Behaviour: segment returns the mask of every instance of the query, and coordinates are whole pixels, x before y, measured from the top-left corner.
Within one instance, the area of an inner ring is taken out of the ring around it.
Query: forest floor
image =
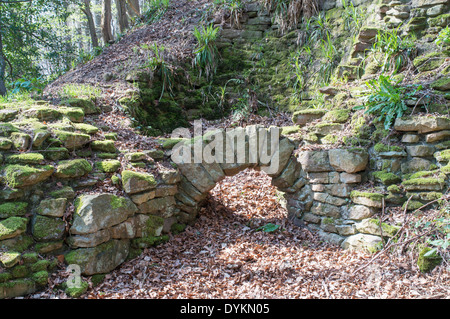
[[[382,254],[372,262],[373,254],[345,251],[339,247],[323,242],[307,229],[295,226],[286,219],[286,212],[281,204],[275,188],[270,183],[270,177],[259,171],[246,170],[232,177],[228,177],[213,189],[208,203],[193,226],[188,226],[185,232],[172,236],[168,242],[145,250],[139,257],[126,262],[105,277],[104,281],[88,290],[81,298],[92,299],[156,299],[160,298],[231,299],[235,298],[248,299],[258,298],[269,299],[312,299],[316,298],[355,299],[375,298],[380,299],[441,299],[450,297],[450,270],[448,265],[437,266],[431,273],[425,274],[419,272],[414,253],[396,253]],[[44,299],[69,298],[63,291],[55,288],[68,278],[64,269],[52,275],[47,290],[25,297]],[[259,227],[270,223],[281,226],[274,232],[257,231]]]

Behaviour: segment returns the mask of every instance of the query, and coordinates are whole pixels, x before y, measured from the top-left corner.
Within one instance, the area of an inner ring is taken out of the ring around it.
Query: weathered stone
[[[139,194],[131,195],[131,199],[134,203],[138,205],[155,198],[156,194],[156,190],[152,190],[147,192]]]
[[[341,216],[341,211],[340,207],[339,207],[329,204],[317,202],[314,202],[311,208],[311,213],[321,216],[325,216],[329,217],[340,218]]]
[[[415,146],[407,146],[406,148],[409,155],[413,157],[428,157],[432,156],[435,150],[436,149],[432,146],[428,145],[417,145]]]
[[[63,144],[65,148],[72,150],[73,149],[78,149],[90,142],[90,135],[86,134],[69,132],[65,131],[57,130],[53,132],[57,137]]]
[[[402,143],[417,143],[419,140],[419,136],[415,134],[404,134],[402,138]]]
[[[303,215],[303,219],[305,222],[317,224],[321,222],[321,217],[318,216],[314,214],[310,213],[304,213]]]
[[[328,151],[331,166],[338,171],[344,171],[347,173],[355,173],[360,171],[365,170],[368,163],[369,156],[366,150],[359,149],[355,150],[339,149],[333,149]]]
[[[318,123],[314,128],[314,133],[319,135],[323,135],[323,136],[336,133],[342,131],[344,127],[342,124],[334,123]]]
[[[154,189],[156,187],[157,183],[153,175],[152,174],[136,172],[127,170],[122,172],[122,183],[124,191],[129,194],[133,194]]]
[[[3,172],[4,172],[5,180],[4,180],[9,187],[14,188],[22,188],[34,185],[46,180],[52,175],[54,171],[54,167],[49,165],[41,166],[38,168],[28,166],[18,165],[9,165],[5,166]]]
[[[412,7],[415,8],[425,8],[431,6],[442,4],[447,4],[448,1],[446,0],[413,0],[411,4]]]
[[[406,162],[401,164],[401,169],[402,173],[406,174],[409,173],[414,173],[420,171],[425,171],[429,170],[432,164],[432,162],[428,160],[420,158],[412,158],[412,159]]]
[[[335,197],[329,194],[325,193],[314,193],[313,198],[315,200],[323,203],[330,204],[336,206],[341,206],[346,204],[347,202],[347,200],[337,197]]]
[[[352,191],[350,196],[352,200],[354,203],[364,205],[369,207],[380,208],[382,207],[383,195],[378,193],[362,192],[356,191]]]
[[[44,143],[51,135],[52,134],[48,131],[44,130],[38,130],[40,131],[36,131],[33,137],[32,146],[36,149],[40,149]]]
[[[12,146],[13,143],[12,142],[10,139],[2,137],[0,137],[0,150],[9,150]]]
[[[32,225],[32,233],[34,238],[38,241],[53,241],[62,239],[65,233],[65,223],[62,219],[58,218],[47,217],[45,216],[37,215],[33,218]]]
[[[445,180],[446,179],[442,178],[428,177],[430,178],[415,178],[404,181],[402,184],[407,191],[440,191],[444,188],[445,184]]]
[[[286,188],[291,187],[295,183],[299,176],[301,168],[301,164],[299,163],[295,157],[292,157],[284,170],[279,177],[273,178],[272,181],[272,185],[273,185],[280,188]]]
[[[53,217],[62,217],[64,214],[66,207],[67,198],[59,198],[57,199],[48,199],[41,201],[38,208],[37,209],[37,213],[44,216]]]
[[[335,226],[337,231],[339,235],[344,236],[348,236],[353,235],[356,233],[356,229],[354,225],[352,224],[344,224],[340,225],[337,225]]]
[[[373,219],[369,218],[363,220],[358,223],[354,224],[358,232],[367,234],[380,236],[387,237],[393,237],[397,232],[400,228],[395,226],[390,225],[386,223],[381,222],[380,226],[380,221],[377,219]]]
[[[341,246],[344,250],[345,249],[360,251],[366,251],[373,252],[380,248],[380,246],[382,243],[382,238],[378,236],[371,235],[365,234],[358,234],[347,237],[342,243]]]
[[[293,115],[293,122],[299,125],[304,125],[313,121],[321,118],[325,115],[327,111],[325,110],[315,109],[311,110],[304,110],[296,112]]]
[[[216,184],[212,178],[209,174],[201,164],[189,163],[184,164],[180,164],[178,167],[180,171],[194,187],[200,191],[200,192],[205,193],[212,189]]]
[[[27,134],[23,133],[15,132],[11,134],[10,138],[13,143],[14,148],[20,151],[24,151],[28,149],[30,147],[31,143],[31,136]]]
[[[178,189],[177,185],[161,185],[156,188],[155,197],[161,197],[172,196],[176,194],[178,190]]]
[[[324,241],[335,245],[341,245],[345,238],[337,234],[331,233],[326,232],[322,230],[321,230],[317,233],[319,237],[319,238]]]
[[[170,217],[173,213],[172,208],[176,205],[175,200],[173,196],[168,197],[156,198],[139,205],[139,209],[140,213],[145,214],[156,214],[160,213],[165,217]]]
[[[75,211],[71,228],[70,229],[71,234],[77,234],[81,235],[93,233],[103,229],[109,228],[122,222],[137,212],[137,207],[130,199],[116,196],[112,194],[97,194],[95,195],[85,195],[78,197],[75,203]]]
[[[159,172],[159,173],[163,182],[166,184],[174,184],[178,183],[181,179],[181,174],[176,170],[171,170],[165,169],[160,171]]]
[[[65,259],[68,264],[76,264],[80,266],[82,274],[88,276],[96,274],[102,274],[110,272],[126,260],[129,252],[129,240],[112,240],[92,248],[80,248],[72,251],[65,255]]]
[[[360,183],[361,181],[361,175],[359,174],[351,174],[344,172],[342,173],[340,173],[340,181],[343,183],[347,184]]]
[[[307,172],[327,172],[333,170],[329,162],[328,155],[328,151],[301,151],[298,156],[298,160],[301,164],[304,171]]]
[[[450,130],[445,130],[439,132],[428,134],[426,137],[426,142],[431,143],[432,143],[445,139],[446,141],[449,137],[450,139]]]
[[[77,235],[71,236],[66,239],[66,242],[73,248],[80,248],[95,247],[110,240],[111,239],[110,230],[106,229],[108,230],[100,230],[94,233],[82,235]]]
[[[0,299],[4,299],[13,298],[30,294],[37,290],[36,285],[34,281],[30,279],[17,279],[4,284],[0,284]]]
[[[7,122],[13,120],[18,114],[18,110],[10,109],[1,109],[0,112],[0,122]]]
[[[443,117],[424,117],[414,116],[412,117],[405,117],[396,119],[394,125],[395,130],[400,131],[416,131],[419,133],[426,133],[444,130],[450,130],[450,119]]]
[[[87,160],[83,159],[77,159],[73,160],[60,161],[58,164],[57,169],[54,175],[59,178],[78,178],[86,175],[92,171],[92,166]]]
[[[438,16],[439,15],[445,12],[447,6],[443,4],[438,4],[440,5],[431,6],[433,7],[428,8],[426,12],[427,16],[432,17]]]
[[[24,233],[26,230],[28,219],[20,217],[14,216],[13,216],[3,220],[0,220],[0,240],[3,240],[13,238],[18,236]]]

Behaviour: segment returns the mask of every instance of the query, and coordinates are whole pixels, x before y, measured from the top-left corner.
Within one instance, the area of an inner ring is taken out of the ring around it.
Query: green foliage
[[[407,109],[405,102],[408,99],[414,99],[414,94],[421,89],[421,86],[416,87],[414,91],[408,93],[408,87],[402,87],[398,86],[398,83],[392,83],[391,77],[380,75],[378,79],[373,79],[365,83],[367,85],[371,92],[366,98],[366,107],[367,109],[365,113],[377,115],[378,116],[377,121],[379,122],[384,121],[384,128],[388,130],[396,118],[402,116]],[[363,105],[355,108],[356,109],[364,109]]]
[[[329,33],[327,32],[326,36],[326,40],[322,40],[320,46],[321,52],[323,56],[324,60],[319,69],[318,76],[318,81],[323,85],[328,85],[330,81],[334,71],[339,62],[339,55],[332,41]]]
[[[170,0],[149,0],[148,3],[149,8],[143,13],[142,18],[145,23],[150,24],[156,22],[161,19],[163,15],[164,15],[168,8],[170,3]]]
[[[39,78],[32,78],[28,79],[24,78],[21,78],[15,81],[11,84],[12,90],[11,89],[11,94],[15,95],[24,92],[42,94],[43,90],[46,85],[46,81],[44,81],[41,77]]]
[[[435,40],[435,44],[442,47],[450,44],[450,30],[449,26],[446,26],[446,28],[442,29]]]
[[[269,223],[267,224],[257,228],[255,231],[262,231],[268,233],[274,232],[280,228],[280,225],[272,224],[273,223]]]
[[[411,36],[402,38],[399,34],[399,27],[390,31],[384,31],[380,30],[377,35],[374,43],[372,49],[375,58],[377,57],[377,53],[382,55],[382,60],[376,61],[381,68],[381,72],[391,72],[394,74],[400,71],[409,64],[410,64],[416,53],[415,41],[414,36]]]
[[[343,9],[344,29],[350,31],[352,35],[354,35],[358,33],[361,28],[365,18],[365,14],[364,13],[359,7],[355,7],[351,1],[341,0],[342,1]]]
[[[171,93],[172,91],[174,79],[173,81],[173,68],[165,59],[164,54],[165,48],[163,45],[159,46],[155,43],[149,47],[147,44],[141,46],[146,49],[150,48],[154,55],[150,58],[145,66],[149,68],[156,73],[159,77],[162,83],[162,89],[161,94],[159,100],[161,100],[167,88]]]
[[[193,33],[198,43],[194,51],[194,55],[193,64],[199,72],[200,78],[203,72],[204,72],[207,80],[211,80],[216,72],[219,60],[219,54],[216,42],[218,35],[219,28],[214,28],[214,26],[210,25],[206,27],[202,25],[200,28],[195,27]]]
[[[100,97],[101,93],[101,89],[98,88],[87,84],[67,84],[62,87],[62,89],[59,93],[60,98],[62,99],[81,98],[94,99]]]
[[[240,20],[239,22],[244,6],[242,0],[214,0],[214,5],[217,11],[217,9],[221,9],[227,11],[230,15],[230,22],[232,27],[239,28],[241,27]]]

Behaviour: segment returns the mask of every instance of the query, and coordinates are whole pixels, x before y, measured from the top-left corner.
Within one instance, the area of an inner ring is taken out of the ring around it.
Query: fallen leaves
[[[212,191],[207,206],[202,210],[196,224],[187,227],[186,231],[171,238],[167,243],[147,249],[141,256],[125,263],[106,277],[102,283],[89,289],[83,298],[97,299],[188,298],[210,299],[214,298],[227,299],[280,298],[284,299],[343,298],[347,299],[368,298],[448,298],[450,291],[450,272],[442,266],[437,268],[430,274],[421,274],[412,260],[406,257],[387,255],[381,257],[355,275],[351,275],[355,269],[365,264],[372,256],[363,253],[344,251],[339,247],[324,243],[310,233],[287,222],[286,212],[279,201],[276,189],[270,185],[270,178],[261,172],[247,170],[232,177],[228,177]],[[62,292],[48,289],[38,298],[68,298]],[[254,231],[259,227],[270,223],[280,225],[280,229],[273,232]],[[59,274],[54,274],[50,280],[60,282]]]

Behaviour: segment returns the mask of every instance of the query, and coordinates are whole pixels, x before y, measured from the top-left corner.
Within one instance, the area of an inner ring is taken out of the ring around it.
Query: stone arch
[[[253,125],[243,128],[237,128],[229,130],[219,130],[209,134],[205,134],[206,137],[194,139],[187,143],[182,143],[177,147],[183,147],[192,155],[177,165],[181,176],[181,180],[178,185],[178,191],[175,196],[176,204],[180,212],[180,220],[190,223],[194,221],[208,193],[218,183],[227,176],[232,176],[247,168],[265,171],[272,179],[272,185],[276,186],[284,195],[287,203],[288,219],[298,218],[302,212],[311,208],[313,199],[311,188],[307,184],[306,175],[294,152],[298,145],[292,140],[281,135],[278,127],[272,127],[268,129],[258,125]],[[195,141],[200,141],[201,147],[197,145],[198,149],[204,151],[216,138],[207,138],[216,135],[225,142],[219,146],[219,151],[215,149],[216,162],[207,161],[203,158],[195,163]],[[239,149],[239,141],[233,138],[237,135],[243,139]],[[227,156],[234,159],[232,162],[226,160]],[[257,156],[251,152],[256,152]],[[269,155],[264,160],[265,155]]]

